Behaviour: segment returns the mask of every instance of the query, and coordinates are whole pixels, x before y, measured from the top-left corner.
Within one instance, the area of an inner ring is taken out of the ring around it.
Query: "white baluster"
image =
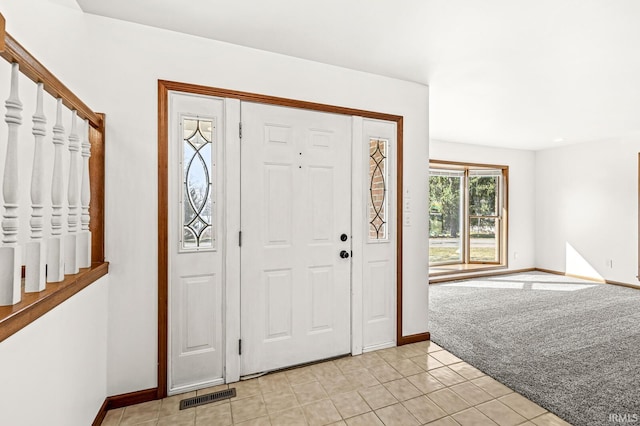
[[[76,274],[79,272],[78,263],[77,238],[78,214],[78,153],[80,149],[79,138],[77,132],[77,114],[75,110],[72,111],[72,127],[68,138],[69,142],[68,150],[70,155],[68,189],[67,195],[68,199],[68,232],[65,238],[65,274]]]
[[[42,151],[43,142],[46,135],[46,118],[43,112],[43,83],[38,83],[37,92],[36,112],[33,116],[33,134],[35,142],[31,186],[31,193],[32,213],[30,222],[31,228],[31,240],[26,244],[25,275],[25,292],[38,292],[44,290],[46,286],[46,244],[43,238],[43,199],[44,171],[44,159]]]
[[[91,147],[89,140],[90,125],[88,119],[85,119],[85,128],[83,132],[82,149],[81,153],[83,160],[83,164],[81,188],[81,230],[78,235],[78,263],[80,268],[86,268],[91,266],[91,245],[90,218],[89,210],[91,193],[90,192],[89,160],[91,153],[90,151]]]
[[[5,104],[7,111],[4,119],[8,125],[8,137],[3,180],[4,213],[2,221],[3,240],[4,246],[0,248],[0,305],[6,306],[18,303],[21,298],[21,252],[17,244],[18,228],[19,223],[18,212],[18,130],[22,122],[21,116],[22,104],[19,99],[18,89],[19,67],[17,63],[12,63],[10,94]]]
[[[57,99],[56,123],[53,128],[54,160],[51,193],[52,206],[51,227],[51,237],[47,244],[47,282],[59,282],[64,280],[64,242],[62,236],[62,213],[63,189],[62,152],[64,141],[64,128],[62,124],[62,99]]]

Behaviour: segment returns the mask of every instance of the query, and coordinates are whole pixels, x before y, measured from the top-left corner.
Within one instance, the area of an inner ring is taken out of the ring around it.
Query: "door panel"
[[[363,136],[364,151],[362,155],[364,174],[365,199],[363,216],[367,219],[364,222],[362,249],[363,343],[363,351],[395,345],[396,323],[396,197],[395,186],[396,142],[396,123],[367,119],[363,119]]]
[[[169,393],[172,394],[217,384],[223,382],[223,286],[222,273],[224,230],[222,216],[223,185],[222,172],[224,101],[220,99],[177,93],[169,93],[169,206],[168,212],[169,234]]]
[[[241,259],[241,323],[242,345],[241,374],[245,375],[281,368],[350,352],[350,259],[340,258],[341,249],[350,252],[351,240],[341,241],[339,236],[344,233],[350,236],[351,209],[350,204],[350,162],[351,140],[350,117],[304,110],[249,103],[241,103],[243,130],[241,146],[241,220],[242,236]]]

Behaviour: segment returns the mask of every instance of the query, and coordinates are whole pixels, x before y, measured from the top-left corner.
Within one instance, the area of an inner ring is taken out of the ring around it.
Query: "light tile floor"
[[[421,342],[273,373],[251,380],[210,388],[109,411],[102,425],[169,425],[173,426],[228,425],[347,425],[351,426],[398,425],[467,426],[495,425],[506,426],[517,425],[560,426],[569,424],[431,342]],[[237,396],[232,399],[179,411],[179,400],[228,388],[236,387]]]

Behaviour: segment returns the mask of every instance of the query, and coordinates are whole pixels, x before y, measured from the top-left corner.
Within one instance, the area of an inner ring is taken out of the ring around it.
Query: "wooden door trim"
[[[397,199],[396,284],[397,288],[396,303],[396,343],[400,345],[429,339],[429,333],[407,336],[402,336],[402,287],[402,249],[403,161],[403,116],[317,103],[239,91],[178,82],[162,80],[158,80],[158,380],[157,397],[162,398],[167,395],[168,335],[168,231],[168,93],[172,91],[225,98],[229,98],[252,102],[338,114],[395,122],[397,126]]]

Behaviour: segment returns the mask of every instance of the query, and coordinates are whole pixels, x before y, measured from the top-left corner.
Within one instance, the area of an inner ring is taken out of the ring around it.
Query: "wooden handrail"
[[[45,67],[4,30],[5,19],[0,13],[0,55],[10,63],[18,63],[19,71],[36,83],[42,83],[44,90],[63,103],[69,110],[76,110],[79,117],[88,120],[91,127],[88,135],[91,148],[91,156],[89,160],[90,190],[90,199],[91,263],[90,267],[81,269],[78,274],[68,275],[59,283],[48,283],[43,291],[27,293],[23,282],[20,302],[10,306],[0,306],[0,342],[23,328],[108,273],[108,263],[104,261],[104,164],[105,120],[104,114],[94,112]]]
[[[3,52],[5,49],[5,20],[4,16],[0,13],[0,52]]]
[[[78,115],[83,119],[88,119],[92,127],[98,129],[102,128],[102,120],[100,116],[92,110],[22,46],[8,33],[3,31],[4,35],[2,39],[4,43],[4,49],[0,52],[0,56],[10,63],[15,62],[19,64],[20,72],[36,83],[42,82],[45,90],[55,98],[62,98],[64,105],[72,110],[76,110]],[[4,29],[4,18],[1,18],[0,23]]]

